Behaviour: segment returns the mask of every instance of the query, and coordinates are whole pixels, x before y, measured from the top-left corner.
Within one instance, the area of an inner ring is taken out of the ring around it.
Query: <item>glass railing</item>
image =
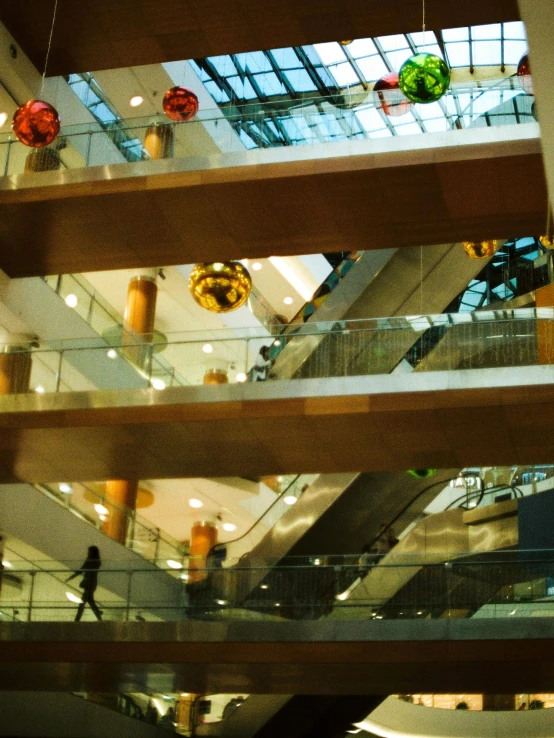
[[[124,518],[126,522],[124,526],[126,533],[125,546],[147,560],[167,570],[169,561],[184,565],[188,551],[186,547],[131,509],[109,500],[102,489],[95,490],[90,486],[79,483],[63,483],[59,485],[35,484],[36,488],[62,505],[73,514],[100,530],[114,517]]]
[[[384,588],[394,593],[385,602],[381,592],[378,598],[358,589],[356,599],[342,601],[339,596],[359,575],[359,566],[345,563],[342,557],[320,555],[311,565],[306,557],[298,557],[292,566],[256,566],[254,562],[244,567],[204,569],[204,580],[188,585],[174,572],[155,570],[121,570],[104,562],[97,580],[103,592],[109,581],[110,591],[125,592],[123,596],[97,595],[96,602],[105,621],[258,620],[316,620],[339,609],[348,619],[423,619],[473,617],[554,617],[554,597],[551,584],[554,564],[554,550],[528,550],[473,554],[461,552],[447,562],[429,563],[420,555],[404,555],[401,562],[379,565],[379,572]],[[0,597],[0,619],[36,622],[74,620],[82,592],[76,584],[67,584],[67,574],[76,567],[74,562],[61,569],[60,564],[26,565],[14,564],[4,575]],[[156,577],[176,576],[171,602],[157,601],[151,596]],[[83,619],[90,620],[94,617],[87,605]]]
[[[404,127],[397,117],[392,126],[376,106],[373,94],[364,92],[363,99],[348,94],[313,98],[306,96],[299,98],[297,107],[280,108],[273,103],[236,106],[231,109],[200,110],[195,120],[188,122],[174,122],[163,116],[113,121],[113,125],[94,122],[83,124],[62,126],[61,135],[51,148],[32,151],[17,140],[13,133],[0,135],[0,176],[65,168],[70,169],[124,163],[129,159],[120,150],[122,137],[133,143],[133,158],[145,160],[164,158],[188,158],[193,166],[205,166],[206,147],[202,147],[202,137],[208,136],[212,148],[217,152],[246,153],[249,149],[318,144],[399,135],[453,131],[474,126],[492,126],[533,122],[532,97],[525,94],[513,77],[453,85],[439,102],[421,107],[418,125],[411,116]],[[198,152],[191,154],[191,140],[197,141]],[[280,127],[287,132],[284,140],[279,134]]]
[[[66,274],[55,276],[45,276],[44,280],[64,301],[75,299],[71,304],[76,313],[87,322],[95,332],[104,339],[107,344],[120,344],[124,335],[123,319],[101,295],[97,293],[89,282],[81,275]],[[153,365],[152,370],[158,377],[163,377],[167,386],[182,386],[188,384],[185,378],[178,374],[172,366],[158,352],[164,345],[164,337],[158,333],[158,340],[154,341],[150,359]]]
[[[431,333],[432,349],[417,367],[417,371],[441,371],[530,366],[554,362],[554,308],[524,308],[510,311],[446,314],[304,324],[293,337],[260,335],[255,329],[245,329],[219,337],[221,332],[172,334],[166,339],[173,366],[187,374],[193,384],[202,385],[208,362],[221,361],[234,369],[227,376],[229,383],[246,381],[251,365],[250,357],[256,355],[262,344],[287,344],[286,354],[297,364],[288,376],[292,379],[345,377],[390,374],[416,342],[425,349],[425,341],[420,340],[427,332]],[[122,343],[108,348],[105,343],[88,339],[50,342],[47,349],[17,346],[4,346],[4,351],[29,353],[33,360],[31,388],[41,392],[93,390],[90,380],[76,369],[86,365],[88,373],[102,374],[103,389],[120,389],[152,386],[160,390],[170,386],[174,379],[156,361],[157,343],[124,334]],[[279,372],[271,371],[270,377],[278,378]],[[129,373],[130,362],[137,370]],[[21,362],[22,370],[27,371],[25,363]],[[441,335],[437,341],[437,329]]]

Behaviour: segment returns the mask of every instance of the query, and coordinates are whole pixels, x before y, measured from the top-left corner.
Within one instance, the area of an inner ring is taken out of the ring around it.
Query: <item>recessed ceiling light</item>
[[[4,559],[2,562],[2,565],[7,568],[13,568],[13,567],[12,563]]]
[[[94,504],[94,508],[99,515],[108,515],[109,513],[109,509],[103,505],[99,503]]]
[[[60,483],[58,486],[60,491],[63,493],[68,494],[72,492],[72,487],[70,484],[66,483]]]
[[[348,599],[350,593],[348,590],[336,595],[336,599],[340,601],[344,601],[344,600]]]
[[[6,121],[8,116],[7,115],[5,112],[1,112],[3,113],[0,113],[0,127],[2,127]]]
[[[293,505],[297,502],[297,498],[292,495],[288,495],[283,498],[284,503],[288,505]]]
[[[76,307],[78,303],[78,299],[76,295],[74,293],[70,293],[65,299],[65,304],[71,308],[75,308]]]
[[[196,498],[190,498],[189,501],[189,505],[193,508],[199,508],[203,507],[203,502],[200,500]]]
[[[281,344],[281,343],[280,339],[276,339],[275,341],[274,339],[273,345],[276,346],[280,346]]]
[[[260,588],[264,590],[267,590],[268,589],[268,585],[267,584],[264,584],[260,585]]]
[[[226,531],[231,532],[236,530],[236,525],[232,523],[226,522],[228,523],[223,523],[222,528]]]
[[[247,375],[243,372],[238,372],[236,376],[236,381],[240,383],[246,382],[247,380]]]
[[[284,298],[283,302],[287,305],[289,305],[293,303],[293,298],[289,296],[288,296]]]
[[[170,559],[168,560],[167,561],[167,565],[171,568],[176,570],[184,568],[183,567],[183,566],[180,562]]]
[[[40,393],[38,394],[42,394],[45,392],[45,388],[41,385],[39,385],[35,388],[35,392]]]
[[[251,266],[253,271],[260,271],[262,268],[262,264],[259,262],[254,262]]]
[[[132,97],[131,98],[129,103],[131,107],[137,107],[141,105],[144,101],[144,97],[140,95],[136,95]]]
[[[218,605],[223,606],[227,604],[227,600],[217,599],[216,602]]]
[[[163,380],[159,378],[155,378],[151,380],[152,387],[157,390],[162,390],[166,388],[166,384],[165,384],[164,380]]]
[[[208,343],[203,345],[202,350],[204,353],[208,354],[213,352],[213,346],[210,344]]]
[[[112,348],[107,351],[107,356],[111,359],[116,359],[117,357],[117,352],[116,350]]]

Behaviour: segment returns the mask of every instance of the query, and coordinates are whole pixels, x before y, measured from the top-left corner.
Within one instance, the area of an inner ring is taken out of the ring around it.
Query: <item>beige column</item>
[[[105,498],[109,512],[107,518],[103,523],[103,532],[111,538],[125,545],[131,519],[136,507],[138,484],[137,480],[111,480],[106,483],[106,489]]]
[[[201,581],[207,577],[205,569],[209,552],[213,546],[217,543],[217,529],[213,523],[204,521],[198,521],[192,526],[190,542],[189,567],[189,577],[188,582],[193,583]]]
[[[172,124],[166,123],[156,123],[149,126],[146,131],[144,143],[144,148],[148,153],[152,159],[172,158],[174,151],[174,137]]]
[[[28,350],[31,339],[27,337],[8,335],[7,339],[8,343],[0,348],[0,395],[25,393],[29,392],[32,363],[32,359],[31,352]]]
[[[60,169],[60,160],[58,152],[56,150],[48,148],[33,149],[27,156],[25,162],[24,173],[35,172],[54,171]]]
[[[554,363],[554,320],[538,318],[536,325],[537,347],[538,364],[550,364]],[[535,299],[537,308],[554,306],[554,285],[552,283],[535,291]]]
[[[138,366],[144,367],[147,361],[149,349],[145,346],[137,345],[146,342],[151,342],[153,337],[157,296],[156,270],[151,270],[132,278],[128,287],[124,319],[123,344],[128,346],[124,351],[125,355]]]
[[[212,359],[214,360],[206,362],[206,370],[203,379],[203,385],[224,384],[228,383],[228,362],[224,360]]]
[[[124,317],[124,330],[122,340],[125,347],[121,352],[138,366],[143,367],[147,363],[149,347],[140,345],[143,342],[150,342],[153,335],[157,294],[156,270],[144,270],[146,271],[132,278],[129,283]],[[138,485],[138,480],[109,480],[106,485],[106,500],[108,504],[109,514],[103,525],[103,532],[111,538],[124,545],[129,531],[130,516],[136,509]]]

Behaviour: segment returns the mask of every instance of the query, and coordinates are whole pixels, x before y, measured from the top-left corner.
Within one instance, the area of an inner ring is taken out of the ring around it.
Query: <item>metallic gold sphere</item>
[[[345,46],[350,45],[352,42],[352,40],[342,40],[344,41],[339,41],[340,45]]]
[[[252,283],[248,270],[239,262],[197,263],[190,274],[189,283],[189,288],[193,298],[200,306],[212,312],[221,313],[236,310],[244,304],[250,294]]]
[[[468,256],[473,259],[483,259],[488,258],[494,255],[498,249],[498,244],[496,240],[487,240],[480,242],[463,242],[463,248]]]
[[[540,235],[539,240],[540,244],[545,248],[550,249],[554,249],[554,235],[551,234],[547,235]]]

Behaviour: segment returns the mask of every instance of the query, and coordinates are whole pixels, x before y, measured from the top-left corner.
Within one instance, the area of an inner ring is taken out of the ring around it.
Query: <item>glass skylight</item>
[[[513,79],[516,65],[527,49],[524,25],[521,21],[443,30],[437,33],[430,31],[354,40],[348,45],[333,42],[193,60],[192,65],[247,147],[284,146],[361,137],[372,138],[428,132],[441,132],[454,128],[524,122],[533,119],[531,107],[533,100]],[[450,91],[442,100],[429,106],[417,105],[403,117],[390,118],[374,107],[372,91],[375,81],[388,72],[397,71],[409,56],[424,51],[443,56],[454,72]],[[236,106],[249,103],[247,116]],[[494,116],[497,107],[501,114]]]

